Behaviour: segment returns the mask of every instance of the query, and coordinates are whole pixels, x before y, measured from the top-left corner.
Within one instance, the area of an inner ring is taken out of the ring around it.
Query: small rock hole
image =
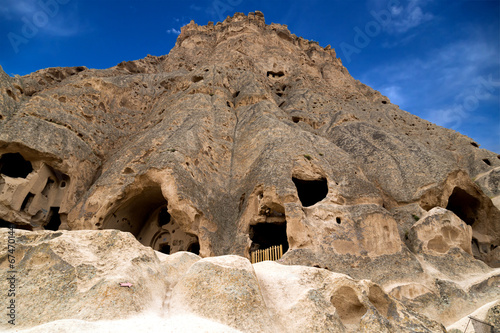
[[[17,98],[13,92],[9,89],[7,89],[6,92],[8,96],[17,101]]]
[[[195,83],[203,80],[203,77],[201,76],[193,76],[192,78],[192,82]]]
[[[267,73],[267,77],[278,78],[284,76],[284,72],[282,71],[275,72],[271,71],[268,71]]]

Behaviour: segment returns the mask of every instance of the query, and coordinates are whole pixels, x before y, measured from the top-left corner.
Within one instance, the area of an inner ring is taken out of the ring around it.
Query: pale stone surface
[[[413,332],[417,331],[444,332],[443,326],[422,317],[418,317],[406,311],[402,305],[394,299],[385,294],[379,286],[367,280],[357,281],[343,274],[333,273],[323,269],[300,266],[285,266],[269,261],[253,264],[267,305],[273,315],[274,320],[279,323],[284,332]]]
[[[345,275],[318,268],[282,265],[274,262],[264,262],[253,265],[245,258],[238,256],[226,256],[202,258],[188,252],[178,252],[172,255],[162,254],[140,244],[128,233],[113,230],[101,231],[43,231],[33,232],[16,230],[16,250],[17,304],[16,329],[24,329],[28,332],[105,332],[111,330],[145,332],[154,327],[193,332],[201,328],[208,332],[338,332],[409,331],[407,327],[422,331],[443,332],[442,325],[423,316],[409,312],[403,304],[385,294],[379,286],[367,280],[357,281]],[[6,249],[0,251],[0,287],[7,288]],[[0,241],[6,242],[8,229],[0,228]],[[13,327],[2,321],[0,328],[6,330]],[[120,287],[120,282],[130,282],[132,287]]]
[[[63,231],[51,232],[47,231],[35,232],[15,230],[16,248],[15,253],[16,284],[17,322],[16,327],[33,326],[47,322],[62,319],[98,320],[126,318],[152,309],[161,310],[168,287],[165,278],[166,273],[152,249],[141,245],[131,234],[114,230],[92,231]],[[7,258],[7,247],[1,249],[0,262],[0,288],[7,290],[8,263]],[[7,229],[1,227],[0,232],[1,244],[7,244]],[[10,326],[2,320],[0,328],[4,329]],[[132,283],[131,287],[120,287],[120,283]]]
[[[60,320],[41,325],[30,329],[20,330],[11,330],[6,332],[33,333],[113,333],[117,332],[130,333],[146,333],[153,332],[176,333],[197,333],[201,332],[210,333],[243,333],[243,332],[227,326],[205,319],[198,317],[185,315],[166,318],[158,316],[148,315],[143,315],[127,319],[100,321],[87,321],[71,319]]]
[[[246,332],[276,332],[275,324],[272,320],[263,298],[259,285],[252,266],[247,259],[237,256],[224,256],[212,258],[206,258],[194,263],[182,277],[172,290],[169,310],[172,315],[187,313],[212,320]]]
[[[471,242],[472,240],[472,227],[468,225],[464,222],[452,212],[443,208],[436,207],[427,212],[419,221],[414,224],[410,230],[409,237],[411,248],[415,253],[421,253],[426,252],[434,254],[446,254],[451,248],[456,247],[461,249],[472,256]]]

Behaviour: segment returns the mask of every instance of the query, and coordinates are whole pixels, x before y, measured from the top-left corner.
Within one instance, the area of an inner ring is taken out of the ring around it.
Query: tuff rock
[[[115,321],[115,328],[125,326],[119,331],[151,331],[150,321],[167,330],[197,332],[202,329],[214,332],[338,332],[360,331],[444,332],[442,325],[407,309],[404,305],[385,293],[378,284],[365,280],[357,281],[344,274],[334,273],[324,269],[300,266],[287,266],[272,262],[264,262],[252,265],[246,258],[233,255],[203,258],[187,252],[178,252],[172,255],[165,255],[141,244],[129,233],[115,230],[91,231],[31,231],[16,230],[17,284],[16,307],[16,331],[25,332],[108,332],[108,321]],[[7,251],[0,252],[0,287],[7,291],[9,282]],[[6,243],[9,230],[2,228],[0,232],[0,240]],[[8,329],[14,326],[2,321],[0,329]],[[122,283],[132,284],[123,288]]]
[[[61,281],[71,281],[63,294],[61,317],[55,313],[45,319],[105,320],[121,316],[88,312],[86,302],[108,302],[100,293],[111,293],[118,308],[127,306],[131,315],[171,298],[189,316],[214,321],[233,318],[223,324],[237,330],[248,330],[252,319],[264,326],[286,322],[292,312],[319,325],[320,317],[340,331],[373,325],[372,330],[403,330],[403,318],[413,321],[410,327],[437,327],[434,320],[446,326],[499,297],[500,223],[498,174],[500,155],[480,148],[472,139],[414,116],[391,103],[388,98],[351,77],[333,49],[291,34],[285,25],[266,24],[261,12],[236,14],[222,22],[200,26],[192,22],[183,27],[174,48],[165,56],[149,56],[102,70],[81,67],[44,69],[22,77],[11,77],[0,70],[0,227],[14,226],[33,232],[20,232],[22,274],[28,274],[37,265],[48,264]],[[258,278],[260,267],[275,270],[273,265],[249,264],[252,252],[281,244],[280,264],[309,266],[348,276],[356,285],[344,290],[350,303],[345,306],[360,312],[352,320],[336,302],[333,277],[324,298],[292,297],[288,314],[268,297],[284,293],[270,285],[264,295]],[[86,247],[99,249],[94,256],[106,255],[108,228],[125,232],[109,245],[123,250],[114,265],[91,269],[77,242],[58,243],[66,238],[81,237]],[[115,289],[117,279],[137,269],[142,270],[140,281],[158,281],[159,297],[152,286],[144,283],[135,295],[142,301],[127,303]],[[394,316],[375,311],[362,295],[370,294],[368,284],[372,283],[395,304]],[[235,307],[249,318],[247,323],[230,311],[231,292],[202,289],[203,281],[218,280],[243,294]],[[185,298],[193,285],[217,299]],[[41,323],[33,302],[30,316],[31,325]],[[127,249],[134,239],[144,245],[137,253]],[[32,247],[33,237],[50,243]],[[241,281],[226,281],[227,273],[241,277]],[[311,308],[302,312],[292,304],[306,304]],[[31,290],[47,279],[41,273]],[[317,313],[320,302],[331,304]],[[58,248],[52,249],[51,238],[57,239]],[[301,324],[291,324],[299,332]],[[127,263],[118,269],[120,259]]]

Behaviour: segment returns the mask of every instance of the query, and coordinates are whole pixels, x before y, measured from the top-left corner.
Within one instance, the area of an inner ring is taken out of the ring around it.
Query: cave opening
[[[480,206],[480,201],[459,187],[455,187],[451,195],[448,200],[447,209],[454,212],[457,216],[467,224],[472,226],[476,220],[476,213]]]
[[[254,225],[250,225],[249,235],[252,242],[250,252],[261,249],[266,249],[276,245],[282,245],[283,253],[285,253],[289,248],[287,235],[286,230],[286,221],[279,223],[259,223]]]
[[[158,223],[160,227],[162,227],[167,224],[170,223],[171,217],[170,213],[168,211],[167,207],[162,207],[164,208],[161,208],[159,213],[158,216]]]
[[[170,245],[168,244],[161,244],[158,250],[158,251],[162,253],[167,254],[169,255],[170,253]]]
[[[278,72],[272,71],[267,71],[267,77],[278,78],[283,77],[285,75],[283,71],[276,71]]]
[[[24,159],[22,155],[18,153],[5,153],[0,158],[0,174],[10,177],[15,178],[26,178],[33,170],[32,163]]]
[[[180,251],[184,251],[191,252],[195,254],[199,255],[200,251],[200,247],[198,237],[194,235],[187,233],[183,231],[173,221],[169,224],[168,231],[162,228],[152,239],[149,246],[158,251],[167,254],[172,254]]]
[[[33,231],[33,229],[31,226],[27,225],[20,225],[0,219],[0,228],[11,228],[23,230]]]
[[[20,211],[27,211],[33,200],[35,196],[33,193],[29,192],[24,199],[20,208]]]
[[[143,191],[127,198],[120,202],[115,210],[111,211],[105,219],[103,224],[103,228],[108,229],[116,229],[130,232],[144,245],[166,254],[172,254],[179,251],[188,251],[199,254],[200,248],[198,237],[191,233],[186,232],[170,213],[167,201],[162,194],[161,187],[157,185],[143,188]]]
[[[146,225],[152,214],[161,207],[167,204],[161,192],[161,188],[158,186],[152,186],[146,188],[140,193],[125,200],[120,204],[117,209],[109,214],[104,221],[103,228],[108,229],[116,229],[129,232],[133,234],[137,238]]]
[[[328,186],[327,181],[324,177],[318,180],[304,180],[293,177],[292,176],[292,180],[296,186],[298,195],[301,202],[304,207],[308,207],[313,205],[322,200],[327,196],[328,192]]]
[[[51,207],[50,210],[50,219],[47,225],[44,226],[45,230],[49,230],[56,231],[58,230],[61,224],[61,221],[59,211],[59,207]]]
[[[188,246],[187,251],[199,255],[200,251],[200,245],[198,241],[192,243]]]

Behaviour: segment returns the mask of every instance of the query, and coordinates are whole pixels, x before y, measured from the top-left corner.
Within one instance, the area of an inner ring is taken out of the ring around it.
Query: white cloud
[[[174,28],[172,28],[165,31],[169,34],[174,34],[179,35],[181,32],[179,28],[179,30]]]
[[[463,122],[467,119],[469,115],[465,110],[463,106],[457,104],[441,109],[434,109],[428,110],[427,115],[427,120],[440,126],[454,129],[458,129]]]
[[[423,8],[427,1],[421,0],[410,0],[406,6],[402,5],[393,6],[390,8],[391,16],[391,21],[386,30],[390,33],[397,33],[399,34],[404,33],[427,22],[432,20],[434,16],[431,12],[426,12]]]
[[[22,22],[27,21],[34,25],[38,28],[37,33],[53,36],[72,36],[82,32],[77,10],[66,10],[63,15],[61,12],[71,4],[60,4],[55,2],[49,6],[43,6],[44,1],[41,6],[37,0],[6,0],[0,9],[0,17],[6,20]],[[18,33],[16,30],[12,32]]]
[[[5,19],[11,20],[18,19],[26,15],[31,15],[35,13],[37,9],[36,2],[32,0],[6,0],[0,8],[0,15]]]
[[[386,96],[390,99],[391,103],[398,105],[404,104],[405,100],[404,96],[401,92],[401,87],[396,85],[390,85],[392,86],[387,86],[380,89],[381,93]]]
[[[487,117],[481,115],[481,108],[498,104],[498,96],[500,88],[500,83],[497,74],[491,75],[491,71],[498,67],[499,61],[494,46],[475,33],[466,38],[443,46],[437,49],[430,50],[423,56],[407,58],[397,62],[375,68],[367,73],[362,80],[385,95],[402,108],[441,126],[448,127],[458,130],[472,122],[488,122]]]

